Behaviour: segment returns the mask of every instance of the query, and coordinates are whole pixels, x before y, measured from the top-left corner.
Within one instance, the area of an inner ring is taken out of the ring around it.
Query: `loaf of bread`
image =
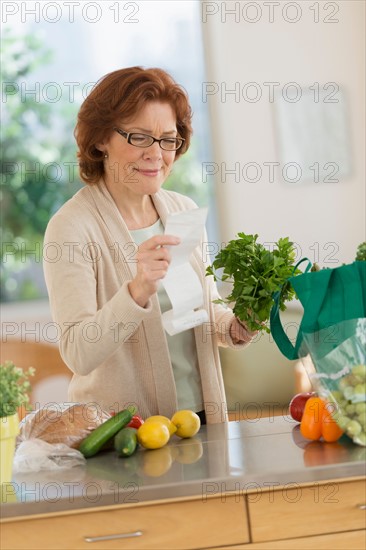
[[[20,433],[18,439],[18,443],[35,438],[43,440],[51,444],[63,443],[72,448],[78,448],[82,440],[86,437],[96,428],[110,418],[110,415],[94,403],[90,404],[77,404],[52,404],[52,406],[46,406],[27,415],[20,424]]]

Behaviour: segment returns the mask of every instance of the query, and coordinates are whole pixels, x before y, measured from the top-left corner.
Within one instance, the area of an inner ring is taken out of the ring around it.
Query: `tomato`
[[[321,438],[322,434],[322,424],[323,412],[325,405],[324,401],[318,397],[310,397],[306,402],[305,407],[300,426],[300,430],[302,435],[307,439],[313,440],[317,440]]]
[[[126,425],[126,427],[131,427],[137,429],[144,423],[144,421],[141,416],[137,415],[134,415],[129,423],[129,424]],[[114,411],[110,412],[111,416],[115,416],[117,413]]]
[[[310,393],[300,393],[295,395],[290,402],[289,407],[289,413],[292,418],[296,421],[301,422],[307,400],[311,397],[316,396],[315,391]]]
[[[134,415],[131,420],[127,427],[130,427],[138,429],[143,423],[144,425],[144,421],[141,416],[137,415]]]

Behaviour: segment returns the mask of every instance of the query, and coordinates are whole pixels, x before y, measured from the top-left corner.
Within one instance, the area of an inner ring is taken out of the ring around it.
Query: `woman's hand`
[[[145,307],[150,297],[157,292],[159,281],[165,277],[171,261],[171,257],[169,251],[166,246],[178,245],[181,240],[177,237],[166,235],[157,235],[147,240],[140,245],[136,254],[137,268],[137,273],[135,277],[129,284],[129,291],[132,297],[139,306]]]
[[[237,317],[234,317],[230,327],[230,335],[234,344],[249,343],[258,333],[258,331],[250,332],[245,326]]]

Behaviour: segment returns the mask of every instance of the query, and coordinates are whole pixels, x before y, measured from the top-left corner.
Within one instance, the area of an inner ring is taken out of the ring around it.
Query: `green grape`
[[[351,420],[347,425],[346,431],[349,436],[353,437],[359,435],[362,431],[362,427],[360,423],[355,420]]]
[[[366,402],[359,402],[361,403],[356,403],[355,406],[356,414],[360,414],[364,412],[366,412]]]
[[[348,401],[344,399],[341,399],[337,404],[340,410],[346,411],[345,410],[348,404]]]
[[[335,390],[331,392],[330,391],[328,399],[335,403],[339,404],[339,403],[342,399],[343,396],[342,395],[341,391]]]
[[[360,383],[364,381],[359,375],[352,374],[348,374],[347,377],[348,384],[352,386],[356,386],[359,382]]]
[[[352,369],[352,374],[356,376],[361,378],[362,381],[365,381],[366,377],[366,364],[361,364],[354,366]]]
[[[347,404],[345,408],[345,412],[346,412],[348,416],[353,416],[356,412],[356,405],[352,403],[348,404]]]
[[[357,435],[358,436],[353,437],[353,442],[359,445],[364,446],[366,447],[366,433],[364,432],[361,433]]]
[[[347,427],[351,421],[352,420],[348,417],[343,415],[340,415],[336,420],[340,428],[344,431],[346,431]]]
[[[351,373],[343,377],[338,383],[338,390],[332,391],[332,400],[335,401],[338,407],[338,411],[334,417],[340,427],[355,443],[364,447],[366,446],[366,364],[360,364],[352,367]]]
[[[354,391],[354,387],[350,386],[346,386],[343,393],[345,398],[350,401],[353,397],[355,392]]]
[[[364,383],[360,383],[355,386],[354,391],[355,394],[361,394],[365,395],[366,393],[366,384]]]
[[[363,412],[358,414],[357,418],[356,416],[358,422],[362,425],[365,430],[366,426],[366,411]]]
[[[340,390],[344,393],[345,388],[349,386],[350,385],[349,383],[348,376],[345,376],[340,380],[338,385],[339,389]]]

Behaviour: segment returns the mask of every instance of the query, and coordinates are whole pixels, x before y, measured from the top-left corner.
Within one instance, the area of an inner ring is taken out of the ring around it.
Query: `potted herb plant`
[[[19,432],[19,420],[17,410],[21,405],[27,405],[29,401],[28,393],[30,389],[29,377],[34,375],[34,369],[31,367],[26,371],[16,367],[12,361],[5,361],[0,367],[0,482],[1,484],[10,482],[12,477],[12,469],[15,447],[16,438]]]

